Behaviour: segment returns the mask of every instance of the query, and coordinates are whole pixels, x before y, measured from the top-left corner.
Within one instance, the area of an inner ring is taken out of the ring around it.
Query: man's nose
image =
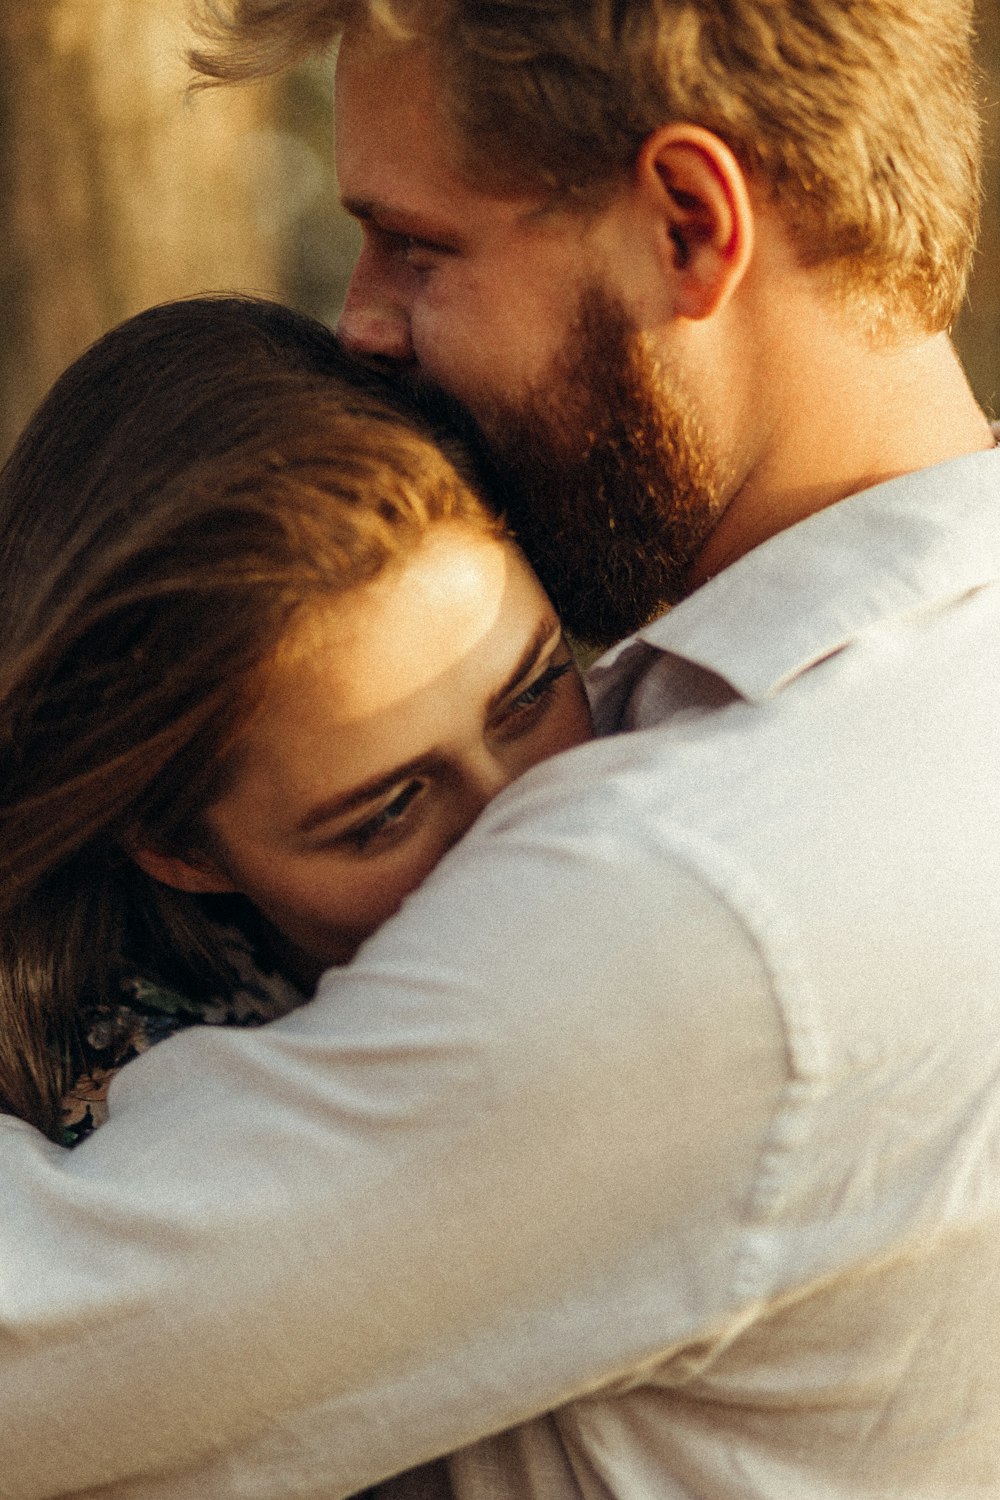
[[[414,359],[408,311],[390,285],[386,285],[375,273],[367,252],[363,250],[351,278],[337,327],[338,335],[349,350],[360,355],[376,356],[407,363]]]

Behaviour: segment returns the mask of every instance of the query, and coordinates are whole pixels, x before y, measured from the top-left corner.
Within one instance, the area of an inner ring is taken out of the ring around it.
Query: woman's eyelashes
[[[538,719],[542,718],[551,704],[557,682],[574,669],[574,661],[570,658],[563,661],[551,664],[543,670],[533,682],[500,708],[495,717],[496,725],[504,732],[504,738],[514,738],[521,733],[527,733]]]
[[[433,777],[408,780],[377,811],[335,836],[334,843],[357,853],[377,853],[392,848],[419,826],[427,793],[432,790]],[[554,702],[557,683],[575,668],[572,658],[549,665],[529,684],[496,711],[486,729],[504,744],[527,735],[542,722]]]
[[[380,809],[362,822],[339,836],[337,841],[346,843],[360,852],[366,852],[374,845],[382,845],[392,841],[407,821],[412,806],[425,788],[426,782],[415,780],[408,783],[399,791]]]

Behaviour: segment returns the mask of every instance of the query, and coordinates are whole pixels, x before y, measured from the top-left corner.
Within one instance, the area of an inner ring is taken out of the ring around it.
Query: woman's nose
[[[452,834],[449,844],[456,842],[476,820],[484,808],[515,778],[516,772],[494,757],[485,755],[463,769],[461,780],[456,786],[452,810]]]

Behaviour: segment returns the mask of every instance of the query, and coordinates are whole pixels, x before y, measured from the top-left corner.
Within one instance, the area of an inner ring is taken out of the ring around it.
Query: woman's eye
[[[571,659],[564,662],[551,664],[537,677],[533,683],[514,698],[508,706],[505,717],[509,718],[532,713],[551,700],[556,683],[568,673],[573,670],[574,664]]]
[[[423,782],[415,781],[408,784],[389,802],[375,814],[367,818],[360,824],[341,835],[341,840],[360,850],[367,850],[375,843],[393,835],[400,830],[413,803],[423,789]]]

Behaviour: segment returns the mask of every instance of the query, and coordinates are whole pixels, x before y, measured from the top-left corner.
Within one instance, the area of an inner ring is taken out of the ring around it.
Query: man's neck
[[[784,412],[747,467],[712,536],[696,560],[689,579],[692,590],[772,535],[813,513],[875,484],[992,446],[996,442],[989,423],[976,402],[948,337],[944,334],[899,348],[874,352],[846,339],[838,329],[828,329],[827,348],[813,343],[807,363],[781,381]]]

